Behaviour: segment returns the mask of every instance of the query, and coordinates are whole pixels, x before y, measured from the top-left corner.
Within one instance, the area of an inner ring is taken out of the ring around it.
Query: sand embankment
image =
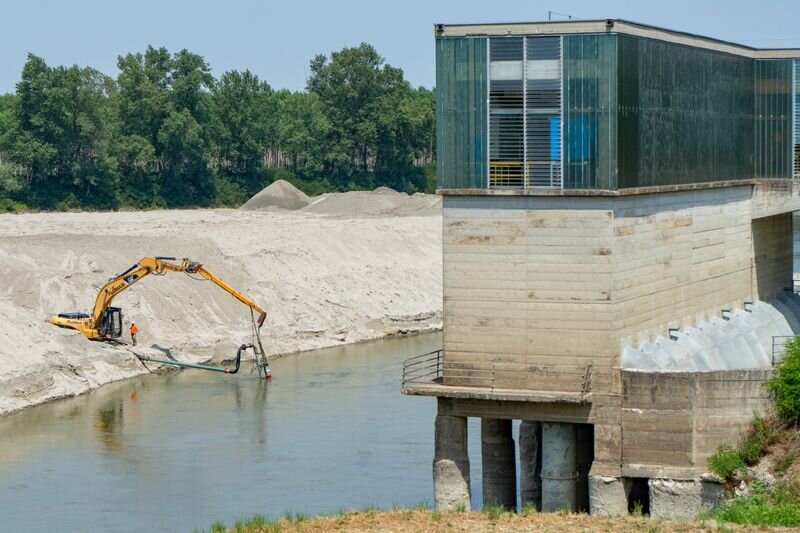
[[[354,216],[338,206],[330,215],[295,211],[193,210],[189,211],[0,215],[0,402],[0,416],[51,399],[83,393],[106,383],[147,372],[126,347],[91,342],[75,331],[57,329],[46,320],[59,312],[88,310],[103,283],[147,255],[191,257],[266,308],[269,316],[262,330],[268,351],[274,355],[367,340],[403,331],[423,331],[441,328],[441,215],[428,209],[423,216]],[[145,278],[113,300],[125,310],[126,328],[132,319],[140,326],[139,342],[153,353],[155,345],[170,350],[175,357],[199,360],[232,358],[238,345],[249,340],[250,310],[209,282],[192,279],[182,273]]]

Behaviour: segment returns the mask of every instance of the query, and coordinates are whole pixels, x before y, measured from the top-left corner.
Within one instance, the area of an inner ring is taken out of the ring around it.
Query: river
[[[207,528],[218,519],[228,524],[257,513],[273,518],[292,512],[310,515],[373,506],[384,509],[432,502],[431,469],[435,399],[402,396],[399,391],[403,359],[441,347],[441,335],[435,334],[374,342],[299,354],[271,361],[274,379],[265,386],[245,363],[237,376],[192,370],[166,375],[150,375],[107,386],[81,397],[53,402],[0,419],[0,531],[189,531]],[[479,426],[470,420],[470,442],[474,504],[480,504]]]

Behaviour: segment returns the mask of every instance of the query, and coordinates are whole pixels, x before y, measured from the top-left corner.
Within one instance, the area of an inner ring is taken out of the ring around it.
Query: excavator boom
[[[257,327],[261,328],[267,313],[250,299],[204,268],[201,264],[185,257],[179,264],[175,257],[144,257],[124,272],[108,281],[98,292],[91,315],[76,313],[63,313],[51,318],[50,322],[56,326],[79,330],[88,338],[94,340],[107,340],[120,337],[122,325],[121,309],[110,305],[114,297],[149,274],[164,274],[168,272],[180,272],[199,275],[217,285],[258,314]]]

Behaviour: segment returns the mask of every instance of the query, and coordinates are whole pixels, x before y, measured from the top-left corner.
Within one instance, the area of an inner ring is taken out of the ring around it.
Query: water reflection
[[[97,433],[98,440],[108,451],[121,452],[124,446],[124,440],[121,438],[122,426],[124,422],[124,404],[122,398],[116,398],[107,402],[95,412],[94,426]]]
[[[369,506],[415,505],[431,498],[432,429],[436,402],[431,399],[402,397],[399,392],[402,359],[440,346],[441,336],[433,335],[304,354],[272,361],[274,380],[267,385],[255,374],[225,375],[195,370],[168,375],[152,375],[104,387],[89,395],[43,405],[0,420],[0,531],[53,531],[52,517],[58,517],[58,531],[183,531],[207,527],[216,520],[229,522],[256,513],[277,517],[290,510],[311,514]]]

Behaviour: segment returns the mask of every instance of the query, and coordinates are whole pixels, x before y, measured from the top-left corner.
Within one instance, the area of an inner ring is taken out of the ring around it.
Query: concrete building
[[[763,50],[619,20],[436,26],[438,186],[443,197],[444,275],[444,352],[407,361],[402,392],[437,397],[433,474],[437,508],[470,507],[467,417],[481,418],[483,501],[513,507],[529,501],[547,512],[567,507],[609,514],[625,514],[638,502],[654,517],[688,516],[720,499],[723,487],[707,473],[706,459],[720,443],[734,441],[756,411],[765,408],[764,381],[785,337],[800,333],[800,308],[792,286],[792,212],[799,209],[800,141],[798,134],[800,50]],[[517,440],[512,431],[514,419],[521,421]]]

